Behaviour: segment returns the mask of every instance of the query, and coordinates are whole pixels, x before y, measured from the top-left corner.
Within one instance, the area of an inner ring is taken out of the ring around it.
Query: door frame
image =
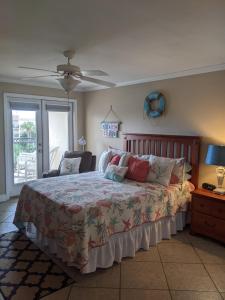
[[[73,108],[72,121],[72,135],[73,133],[72,140],[72,149],[70,150],[75,150],[76,144],[74,141],[77,141],[78,136],[77,135],[77,130],[78,126],[77,121],[77,100],[57,97],[41,96],[24,94],[12,93],[5,93],[3,94],[4,102],[4,124],[5,146],[4,148],[5,152],[5,184],[6,196],[8,200],[12,195],[10,192],[11,160],[10,154],[11,154],[10,148],[12,144],[10,140],[12,136],[12,132],[9,132],[11,128],[6,125],[8,125],[11,118],[10,116],[11,114],[8,106],[10,101],[9,97],[10,98],[18,98],[22,98],[24,102],[31,102],[31,100],[38,101],[38,102],[43,101],[52,101],[72,103]],[[42,144],[43,142],[43,134],[42,136]],[[42,106],[41,108],[41,114],[42,112]]]

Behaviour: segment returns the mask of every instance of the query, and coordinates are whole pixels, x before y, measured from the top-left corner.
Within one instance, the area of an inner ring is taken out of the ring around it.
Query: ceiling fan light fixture
[[[67,63],[63,64],[57,65],[56,70],[52,70],[32,67],[20,66],[20,68],[31,70],[41,71],[51,73],[51,74],[42,75],[29,77],[24,79],[40,78],[45,77],[57,77],[60,84],[68,95],[72,92],[77,85],[83,81],[94,83],[94,84],[109,87],[113,87],[117,84],[103,80],[102,80],[88,76],[105,76],[109,75],[105,72],[100,70],[81,70],[79,66],[73,65],[69,61],[74,57],[75,53],[74,49],[70,49],[63,52],[64,55],[67,59]]]
[[[59,78],[58,80],[61,85],[67,94],[71,93],[78,84],[82,82],[80,81],[75,79],[71,76],[66,76],[63,78]]]

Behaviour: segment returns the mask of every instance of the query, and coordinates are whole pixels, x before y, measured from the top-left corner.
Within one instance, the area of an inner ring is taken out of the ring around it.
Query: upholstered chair
[[[94,155],[92,155],[92,153],[88,151],[66,151],[63,157],[66,158],[74,158],[81,157],[81,161],[79,169],[79,173],[94,171],[96,166],[96,156]],[[44,172],[43,174],[43,178],[54,177],[59,176],[60,174],[60,169],[61,161],[58,169],[52,170],[47,171],[49,172]]]

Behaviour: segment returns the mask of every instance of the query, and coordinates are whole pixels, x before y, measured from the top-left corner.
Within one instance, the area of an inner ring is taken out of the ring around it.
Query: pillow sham
[[[138,154],[133,156],[135,157],[142,160],[149,160],[151,155],[140,155]]]
[[[110,151],[103,151],[100,157],[98,165],[98,171],[102,173],[104,173],[106,169],[108,164],[110,161],[112,157],[112,152]]]
[[[60,175],[77,174],[79,173],[79,169],[81,161],[81,157],[76,157],[78,158],[63,158],[60,165]]]
[[[184,165],[183,180],[184,181],[190,180],[192,176],[188,173],[192,170],[192,167],[189,162],[185,162]]]
[[[143,160],[141,160],[132,156],[130,156],[128,162],[128,170],[126,176],[127,178],[132,180],[141,182],[145,182],[149,172],[149,161]]]
[[[130,152],[126,152],[126,151],[115,148],[111,147],[113,146],[108,146],[108,151],[111,151],[112,153],[112,155],[119,155],[121,157],[120,161],[118,165],[124,167],[128,165],[128,160],[129,158],[132,154]]]
[[[108,151],[111,151],[112,153],[112,155],[120,155],[120,156],[126,153],[127,152],[113,147],[112,146],[108,146]]]
[[[168,186],[170,183],[172,171],[175,165],[175,160],[170,158],[154,156],[155,155],[150,155],[149,164],[150,162],[150,167],[147,179],[147,181],[151,182],[155,182],[161,184],[165,186]]]
[[[121,157],[120,155],[114,155],[111,160],[110,163],[116,165],[118,165],[120,161]]]
[[[175,160],[175,164],[171,175],[170,184],[182,184],[184,179],[184,168],[185,162],[184,158],[180,158],[178,159],[173,159]]]
[[[121,157],[119,162],[119,166],[125,167],[128,166],[128,161],[129,159],[132,155],[129,153],[124,153]]]
[[[107,167],[105,172],[104,177],[105,178],[118,182],[122,182],[124,179],[126,172],[127,174],[128,167],[120,167],[116,165],[109,163]]]

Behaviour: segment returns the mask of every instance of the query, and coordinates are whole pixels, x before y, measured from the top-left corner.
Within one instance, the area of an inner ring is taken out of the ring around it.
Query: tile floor
[[[90,275],[78,275],[77,283],[48,296],[42,299],[49,300],[95,300],[99,299],[116,300],[145,300],[149,299],[154,300],[174,299],[175,300],[212,300],[225,299],[225,246],[205,238],[190,235],[188,228],[179,233],[170,240],[165,240],[148,251],[139,251],[134,258],[125,258],[121,264],[116,264],[111,268],[106,270],[102,270]],[[0,234],[17,229],[12,223],[17,201],[13,199],[0,204]]]

